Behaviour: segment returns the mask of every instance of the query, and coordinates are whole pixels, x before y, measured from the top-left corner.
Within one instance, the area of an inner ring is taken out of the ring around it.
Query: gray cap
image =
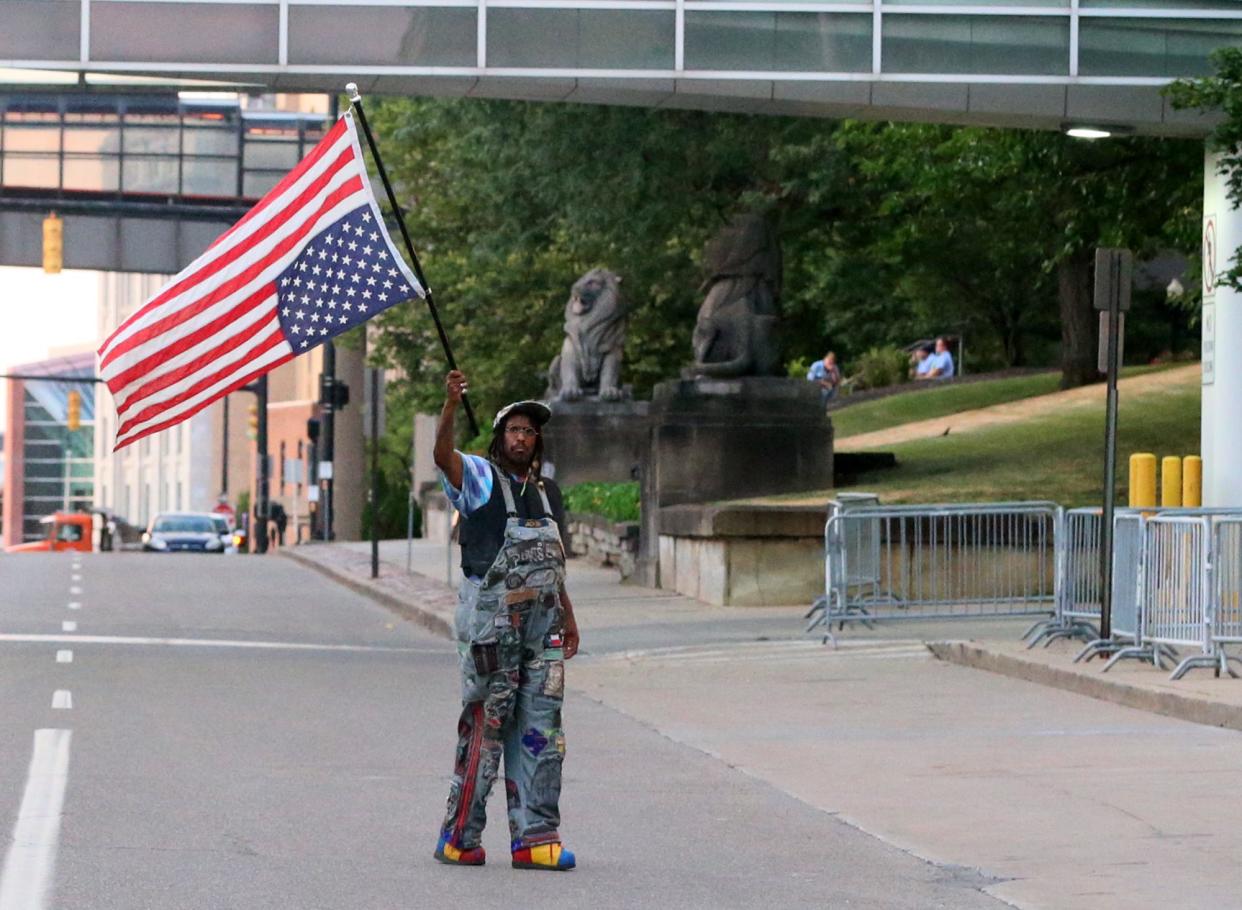
[[[528,416],[538,427],[542,427],[552,416],[551,409],[542,402],[534,400],[525,400],[511,403],[501,408],[497,413],[493,422],[493,429],[497,429],[508,415],[516,413]]]

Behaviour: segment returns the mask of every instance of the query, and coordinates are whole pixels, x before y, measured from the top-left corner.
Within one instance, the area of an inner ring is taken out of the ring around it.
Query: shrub
[[[638,482],[622,482],[620,483],[581,483],[567,487],[563,492],[565,509],[570,512],[575,512],[600,515],[612,521],[638,521],[640,513],[640,494]]]
[[[788,378],[805,379],[810,366],[809,361],[804,357],[800,357],[792,360],[786,365],[787,374]]]
[[[858,383],[862,388],[875,389],[906,382],[909,378],[909,356],[897,347],[873,347],[858,359]]]

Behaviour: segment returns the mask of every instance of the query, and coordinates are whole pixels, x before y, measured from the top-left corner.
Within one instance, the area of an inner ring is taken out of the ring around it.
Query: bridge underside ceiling
[[[5,0],[0,5],[0,66],[78,74],[89,89],[92,74],[217,81],[253,91],[334,92],[353,80],[368,94],[498,98],[717,110],[804,116],[910,120],[1054,128],[1070,123],[1117,125],[1148,133],[1203,135],[1209,124],[1202,116],[1172,111],[1159,90],[1172,79],[1210,72],[1209,54],[1219,46],[1242,46],[1242,4],[1232,0],[1003,0],[972,4],[962,0],[373,0],[349,3],[342,0]]]
[[[1133,128],[1137,133],[1192,137],[1204,136],[1216,119],[1203,113],[1174,110],[1162,94],[1162,85],[940,81],[882,79],[866,80],[692,78],[611,78],[501,75],[457,76],[367,74],[359,68],[335,74],[282,74],[264,79],[262,73],[246,73],[243,80],[280,92],[342,92],[345,82],[355,81],[363,95],[476,98],[615,105],[841,119],[941,123],[1018,128],[1061,129],[1068,124],[1112,125]]]

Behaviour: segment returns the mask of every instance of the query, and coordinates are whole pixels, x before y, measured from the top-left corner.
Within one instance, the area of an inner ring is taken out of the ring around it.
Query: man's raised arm
[[[467,388],[466,376],[460,371],[455,370],[448,373],[446,380],[446,398],[439,421],[434,449],[434,461],[452,487],[458,490],[462,490],[464,466],[461,456],[454,447],[454,422],[457,409]]]

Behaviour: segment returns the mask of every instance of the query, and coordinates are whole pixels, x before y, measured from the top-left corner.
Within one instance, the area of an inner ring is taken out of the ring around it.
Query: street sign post
[[[1105,439],[1104,494],[1100,552],[1101,608],[1100,639],[1108,640],[1111,634],[1112,581],[1113,569],[1113,519],[1115,504],[1116,441],[1118,406],[1118,374],[1120,365],[1124,314],[1130,307],[1133,265],[1133,256],[1129,250],[1100,248],[1096,250],[1095,267],[1094,306],[1100,313],[1100,367],[1107,377],[1107,397]]]

